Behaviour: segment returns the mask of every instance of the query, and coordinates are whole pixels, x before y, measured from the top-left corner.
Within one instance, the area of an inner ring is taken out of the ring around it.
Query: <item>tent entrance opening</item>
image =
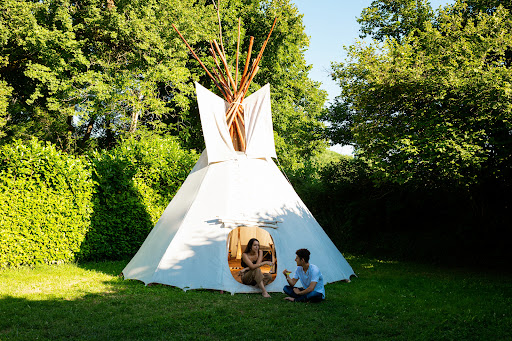
[[[271,235],[265,230],[261,228],[252,226],[242,226],[234,229],[229,233],[227,240],[227,259],[231,273],[235,280],[241,283],[241,278],[239,273],[242,269],[241,262],[242,253],[244,252],[249,240],[252,238],[256,238],[260,244],[260,248],[263,252],[263,261],[270,261],[277,265],[275,245]],[[263,273],[270,273],[272,276],[272,282],[275,278],[277,269],[275,264],[274,266],[265,265],[260,268]]]

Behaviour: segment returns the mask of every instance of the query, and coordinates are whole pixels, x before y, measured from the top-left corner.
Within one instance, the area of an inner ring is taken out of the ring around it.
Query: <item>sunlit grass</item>
[[[221,294],[215,291],[187,291],[160,285],[146,287],[138,281],[126,281],[117,276],[127,262],[113,262],[44,266],[0,271],[0,340],[68,340],[72,339],[91,340],[119,339],[126,340],[211,339],[306,339],[407,340],[413,339],[484,340],[506,340],[512,338],[511,326],[512,276],[504,273],[450,268],[386,261],[348,256],[349,261],[358,275],[351,283],[337,283],[326,285],[327,300],[319,304],[296,304],[283,302],[284,294],[273,294],[272,299],[264,299],[258,294]]]

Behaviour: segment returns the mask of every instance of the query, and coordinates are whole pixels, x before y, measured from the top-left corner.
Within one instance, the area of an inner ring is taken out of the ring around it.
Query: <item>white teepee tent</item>
[[[321,269],[326,283],[348,279],[354,274],[353,270],[317,222],[272,160],[276,156],[272,128],[269,85],[265,86],[240,103],[244,121],[245,151],[235,151],[226,119],[226,112],[231,104],[196,83],[196,88],[206,149],[185,181],[137,253],[123,271],[124,278],[141,280],[145,283],[160,283],[175,286],[185,290],[201,288],[223,290],[233,293],[244,292],[259,292],[258,288],[241,284],[232,276],[228,263],[228,257],[237,253],[245,240],[230,238],[230,232],[238,227],[245,228],[244,233],[249,234],[263,230],[269,232],[270,238],[261,234],[260,243],[273,247],[277,268],[277,278],[266,287],[268,292],[280,292],[287,283],[284,276],[280,272],[284,269],[295,269],[295,250],[305,247],[311,251],[311,262]]]

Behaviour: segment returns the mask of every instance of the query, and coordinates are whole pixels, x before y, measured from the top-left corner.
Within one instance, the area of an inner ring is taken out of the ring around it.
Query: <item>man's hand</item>
[[[299,280],[297,279],[288,277],[290,276],[288,275],[292,272],[286,269],[284,271],[283,269],[283,274],[284,274],[288,284],[289,285],[293,287],[296,283]]]
[[[293,292],[298,295],[301,295],[301,290],[300,290],[297,288],[293,288]]]

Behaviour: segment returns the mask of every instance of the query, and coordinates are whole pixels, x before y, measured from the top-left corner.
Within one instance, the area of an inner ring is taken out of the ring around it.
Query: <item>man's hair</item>
[[[300,249],[296,251],[296,255],[301,259],[303,259],[307,264],[309,261],[310,255],[310,251],[309,251],[306,249]]]

